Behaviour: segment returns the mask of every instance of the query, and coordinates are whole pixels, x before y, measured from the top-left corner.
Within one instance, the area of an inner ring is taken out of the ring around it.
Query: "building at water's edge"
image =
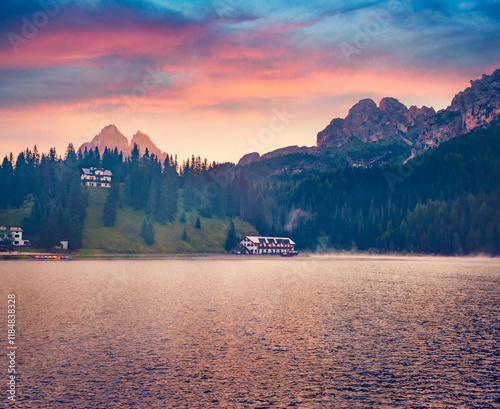
[[[239,247],[241,254],[280,254],[294,252],[294,247],[296,243],[289,238],[275,237],[246,236],[239,242]]]

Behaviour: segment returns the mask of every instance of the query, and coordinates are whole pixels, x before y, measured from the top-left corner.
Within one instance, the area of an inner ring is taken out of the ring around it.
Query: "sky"
[[[139,129],[146,132],[161,150],[185,158],[193,154],[220,162],[237,161],[244,154],[255,151],[262,153],[290,145],[311,146],[316,145],[316,136],[334,117],[345,117],[350,107],[361,99],[372,98],[377,104],[385,96],[395,97],[406,105],[433,106],[436,110],[446,108],[455,94],[470,85],[469,81],[500,68],[500,0],[467,1],[329,0],[290,1],[280,0],[205,0],[185,1],[163,0],[42,0],[38,1],[6,0],[0,6],[0,156],[35,146],[45,153],[51,146],[63,155],[69,142],[77,147],[93,138],[105,125],[114,124],[130,140]]]

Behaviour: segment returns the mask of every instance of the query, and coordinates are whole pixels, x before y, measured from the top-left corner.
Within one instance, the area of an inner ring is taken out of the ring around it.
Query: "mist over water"
[[[17,312],[18,408],[268,408],[412,408],[427,407],[500,408],[500,319],[500,259],[445,258],[323,257],[228,259],[42,262],[28,261],[1,261],[0,278],[3,301],[9,293],[16,293]],[[1,324],[7,329],[6,316],[2,313]],[[2,337],[0,346],[5,350],[6,337]]]

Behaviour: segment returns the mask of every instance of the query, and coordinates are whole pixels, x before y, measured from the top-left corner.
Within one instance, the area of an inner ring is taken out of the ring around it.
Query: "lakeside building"
[[[4,226],[0,227],[0,240],[4,239],[9,233],[9,230],[12,235],[13,238],[12,245],[17,246],[27,246],[31,245],[29,240],[24,240],[23,237],[23,229],[19,227],[11,227],[8,229]]]
[[[295,242],[288,238],[274,237],[246,236],[239,242],[239,247],[242,254],[281,254],[295,251],[294,250]]]
[[[67,238],[66,240],[65,238],[60,241],[59,245],[54,246],[54,249],[59,250],[68,250],[69,246],[69,242]]]
[[[87,186],[107,187],[111,187],[112,171],[103,169],[97,169],[92,167],[90,168],[83,168],[81,178],[82,182]]]

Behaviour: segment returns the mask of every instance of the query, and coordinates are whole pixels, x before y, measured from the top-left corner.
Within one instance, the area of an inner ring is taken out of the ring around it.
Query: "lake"
[[[276,257],[251,259],[234,257],[155,260],[0,261],[0,282],[5,313],[1,315],[2,328],[7,328],[7,295],[16,294],[17,396],[19,408],[366,408],[500,408],[500,260],[483,258],[311,256],[286,259]],[[1,347],[7,352],[7,330],[2,330]],[[0,407],[7,407],[5,381]],[[2,379],[7,380],[7,359],[2,366]]]

